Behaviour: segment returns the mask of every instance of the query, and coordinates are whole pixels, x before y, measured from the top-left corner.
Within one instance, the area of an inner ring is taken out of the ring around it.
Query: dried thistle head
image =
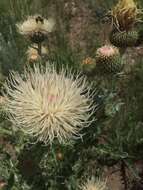
[[[80,190],[106,190],[107,188],[106,181],[103,181],[99,179],[94,180],[96,179],[92,178],[90,179],[88,179],[87,182],[86,182],[81,185]]]
[[[134,2],[134,0],[119,0],[118,4],[112,9],[111,14],[111,15],[113,19],[113,24],[116,28],[117,29],[120,31],[127,31],[131,29],[134,25],[136,23],[140,21],[141,21],[142,10],[137,8],[137,3]]]
[[[38,40],[41,41],[39,40],[43,41],[47,36],[49,32],[52,32],[54,27],[55,23],[53,19],[46,19],[39,15],[34,15],[36,16],[30,16],[22,23],[17,24],[17,25],[19,32],[20,33],[25,36],[29,38],[32,42],[37,43],[38,43]]]
[[[85,78],[77,75],[75,79],[71,73],[66,75],[65,69],[58,73],[58,75],[54,68],[49,68],[47,65],[46,68],[41,67],[38,65],[34,65],[34,69],[26,70],[22,76],[16,73],[11,73],[11,76],[7,82],[6,86],[5,86],[7,94],[4,95],[8,98],[6,110],[9,114],[9,119],[17,126],[30,135],[36,136],[39,141],[48,142],[52,143],[55,138],[60,142],[64,142],[72,137],[76,137],[80,135],[80,131],[83,127],[87,126],[91,123],[90,118],[93,113],[93,109],[95,106],[92,99],[94,93],[90,94],[91,86],[87,82]]]
[[[101,73],[104,74],[115,74],[121,71],[122,67],[121,64],[121,60],[120,53],[118,48],[112,45],[105,45],[97,49],[96,54],[96,68],[99,72],[101,75]]]

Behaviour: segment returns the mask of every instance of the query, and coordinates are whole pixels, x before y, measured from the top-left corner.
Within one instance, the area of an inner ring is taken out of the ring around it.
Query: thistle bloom
[[[90,179],[79,188],[82,190],[106,190],[107,188],[106,182],[104,181],[99,180],[101,179],[96,180],[93,178],[91,179]]]
[[[111,45],[105,45],[100,48],[98,48],[96,54],[99,56],[109,57],[113,57],[115,55],[119,55],[119,49]]]
[[[6,110],[9,114],[9,118],[16,126],[21,127],[22,130],[27,133],[36,136],[39,141],[48,142],[52,143],[52,142],[56,137],[59,142],[64,142],[72,137],[79,136],[80,130],[84,127],[89,125],[91,121],[88,121],[93,113],[94,108],[92,100],[94,93],[90,94],[91,86],[87,83],[86,79],[82,77],[77,75],[75,79],[72,74],[66,74],[65,70],[60,71],[62,72],[57,73],[54,68],[49,68],[47,65],[45,68],[35,65],[34,66],[34,70],[30,69],[26,70],[22,76],[17,73],[11,73],[10,77],[6,85],[6,92],[8,92],[4,95],[8,98],[6,106]]]
[[[35,43],[41,42],[45,39],[48,34],[48,33],[53,31],[53,28],[55,24],[53,20],[54,19],[48,19],[48,20],[39,15],[34,15],[36,16],[29,16],[23,23],[17,24],[18,29],[21,34],[29,38],[30,38],[31,41]]]

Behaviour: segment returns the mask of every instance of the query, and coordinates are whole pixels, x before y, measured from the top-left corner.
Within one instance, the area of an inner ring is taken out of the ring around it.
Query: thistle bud
[[[137,31],[127,31],[129,32],[123,31],[125,32],[112,32],[110,36],[110,41],[114,46],[124,48],[137,46],[135,45],[137,44],[139,39],[139,35]]]
[[[102,46],[102,47],[97,49],[96,54],[96,64],[97,70],[98,70],[102,73],[115,73],[120,72],[121,68],[121,61],[120,54],[118,48],[115,47],[111,45],[104,45],[106,46]]]

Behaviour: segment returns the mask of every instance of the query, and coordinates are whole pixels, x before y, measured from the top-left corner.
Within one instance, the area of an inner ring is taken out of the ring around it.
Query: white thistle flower
[[[100,179],[96,179],[96,180],[93,178],[89,179],[88,179],[86,183],[82,184],[80,188],[82,190],[106,190],[107,188],[107,186],[106,181],[101,181]]]
[[[52,142],[56,137],[60,142],[64,142],[72,137],[75,137],[80,135],[79,131],[84,127],[88,126],[91,122],[89,120],[94,111],[93,98],[94,93],[90,94],[91,86],[89,85],[84,77],[78,76],[74,79],[73,74],[72,76],[71,71],[68,75],[64,69],[58,75],[54,68],[49,68],[47,65],[45,69],[36,64],[33,69],[25,70],[23,77],[17,73],[11,73],[6,85],[5,85],[7,94],[4,95],[8,98],[6,106],[6,110],[9,114],[9,119],[17,126],[21,127],[22,130],[29,134],[36,136],[39,141],[48,142],[52,143]]]
[[[34,15],[36,16],[30,16],[22,23],[17,24],[18,29],[21,34],[26,36],[32,40],[33,42],[37,43],[37,41],[35,41],[35,35],[37,39],[37,35],[38,37],[38,41],[40,37],[41,42],[46,37],[49,32],[52,32],[54,27],[55,23],[53,19],[46,19],[39,15]]]

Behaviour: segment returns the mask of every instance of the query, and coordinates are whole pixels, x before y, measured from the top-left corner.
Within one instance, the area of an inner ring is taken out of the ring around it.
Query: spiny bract
[[[139,35],[137,31],[133,30],[132,31],[124,32],[112,32],[110,35],[110,41],[114,46],[123,48],[132,47],[136,46],[136,45],[140,39],[139,40]]]

